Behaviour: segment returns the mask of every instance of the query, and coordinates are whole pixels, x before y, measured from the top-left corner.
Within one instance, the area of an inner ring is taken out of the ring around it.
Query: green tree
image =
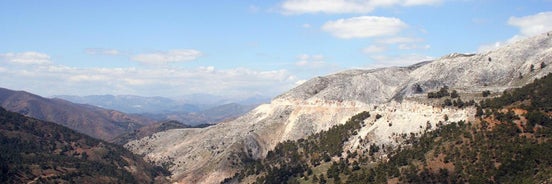
[[[449,99],[445,99],[443,103],[443,106],[452,106],[453,104],[451,100]]]
[[[87,152],[82,152],[81,154],[81,158],[85,160],[87,160],[88,156]]]
[[[458,98],[459,96],[459,95],[456,90],[453,90],[450,95],[452,99],[453,98]]]
[[[487,97],[492,93],[488,90],[486,90],[482,92],[482,96],[485,97]]]
[[[477,106],[476,108],[476,112],[475,116],[478,117],[480,117],[484,114],[483,109],[481,106]]]

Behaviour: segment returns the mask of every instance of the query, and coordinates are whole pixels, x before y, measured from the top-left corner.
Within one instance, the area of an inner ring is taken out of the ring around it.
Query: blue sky
[[[407,65],[426,60],[434,59],[453,52],[469,53],[484,52],[519,39],[552,30],[552,0],[546,0],[365,0],[290,0],[268,1],[253,0],[235,1],[226,0],[220,1],[146,1],[0,0],[0,87],[27,91],[46,96],[57,95],[130,94],[146,96],[165,96],[169,97],[197,93],[205,93],[233,97],[244,97],[254,95],[275,96],[313,77],[354,68],[370,68]]]

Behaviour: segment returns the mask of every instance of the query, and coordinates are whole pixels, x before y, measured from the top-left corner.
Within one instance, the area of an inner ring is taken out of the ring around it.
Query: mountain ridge
[[[372,144],[388,144],[392,147],[401,144],[398,135],[423,132],[427,127],[436,127],[439,123],[465,120],[469,120],[476,110],[474,107],[462,108],[453,108],[439,105],[443,101],[427,99],[427,92],[437,91],[445,86],[459,93],[463,101],[481,99],[481,91],[497,93],[509,88],[519,87],[552,72],[552,67],[548,67],[552,59],[552,37],[546,34],[536,36],[507,45],[494,51],[471,55],[449,55],[432,61],[420,63],[405,67],[394,67],[366,70],[351,70],[312,79],[272,100],[271,104],[265,104],[234,120],[206,128],[193,130],[175,129],[158,133],[153,136],[130,142],[124,146],[136,153],[145,155],[148,160],[158,163],[173,163],[168,169],[173,172],[172,180],[184,183],[217,183],[230,176],[248,159],[262,159],[277,143],[287,140],[295,140],[346,122],[349,117],[366,110],[373,115],[358,132],[359,136],[369,137]],[[349,150],[367,146],[359,143],[359,138],[354,137],[348,140]],[[167,149],[166,145],[169,142],[173,143]]]

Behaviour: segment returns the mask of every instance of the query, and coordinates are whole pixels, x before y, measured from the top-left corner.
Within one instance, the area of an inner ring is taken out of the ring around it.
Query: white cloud
[[[512,43],[521,39],[540,34],[548,31],[552,31],[552,12],[543,12],[533,15],[526,16],[520,17],[510,17],[507,23],[512,26],[518,27],[520,32],[509,39],[505,41],[499,41],[492,43],[482,45],[478,48],[478,52],[486,52],[494,50],[506,44]]]
[[[336,0],[288,0],[281,4],[284,14],[291,14],[314,13],[366,13],[372,11],[374,7],[370,5],[369,1],[358,1]]]
[[[297,57],[298,59],[298,60],[295,64],[296,66],[305,67],[317,68],[326,66],[327,64],[324,60],[325,57],[322,55],[314,55],[302,54]]]
[[[385,36],[394,35],[402,30],[408,26],[398,18],[385,17],[369,16],[361,16],[347,19],[341,19],[333,21],[328,21],[322,26],[322,30],[326,31],[339,38],[347,39],[354,38],[363,38]]]
[[[519,35],[523,37],[533,36],[539,34],[552,30],[552,12],[542,12],[537,14],[528,16],[520,17],[510,17],[507,24],[518,27],[520,29],[520,33]]]
[[[431,48],[430,45],[426,44],[427,45],[410,44],[399,44],[398,47],[400,50],[426,50]]]
[[[363,53],[371,54],[372,53],[378,53],[383,52],[387,50],[387,47],[379,45],[371,45],[363,49],[362,50]]]
[[[124,82],[129,85],[134,86],[140,86],[148,84],[151,84],[151,81],[147,80],[139,79],[126,78],[122,80],[124,81]]]
[[[171,50],[164,52],[159,52],[140,54],[136,55],[131,58],[132,60],[144,63],[151,64],[164,64],[172,62],[177,62],[190,61],[195,60],[201,56],[203,55],[200,51],[192,49],[177,49],[175,50]]]
[[[302,25],[302,27],[307,29],[313,27],[309,24],[306,23]]]
[[[380,39],[376,41],[377,43],[384,44],[395,44],[406,43],[423,42],[424,40],[419,38],[403,37],[392,37],[390,38]]]
[[[318,61],[322,61],[324,60],[324,56],[322,55],[314,55],[302,54],[298,56],[298,59],[301,60],[307,60]]]
[[[400,6],[434,5],[439,3],[443,0],[287,0],[281,4],[281,12],[285,14],[293,14],[316,13],[326,13],[330,14],[345,13],[366,13],[370,12],[379,7]]]
[[[402,5],[406,6],[410,6],[427,5],[434,5],[438,4],[442,2],[442,0],[407,0],[403,1]]]
[[[47,64],[51,63],[50,59],[51,59],[49,55],[42,53],[30,51],[29,52],[15,53],[0,53],[0,59],[8,62],[22,64]]]
[[[431,46],[427,44],[421,44],[421,42],[424,42],[424,39],[419,38],[407,37],[389,37],[387,38],[378,39],[374,42],[378,44],[376,45],[372,45],[368,47],[363,49],[363,52],[369,54],[373,53],[382,52],[392,45],[397,48],[401,50],[425,50],[431,48]]]
[[[215,71],[215,67],[213,66],[208,66],[206,67],[204,66],[198,68],[201,69],[199,70],[206,72],[211,73]]]
[[[402,55],[390,56],[382,55],[370,56],[373,61],[370,65],[366,66],[369,68],[377,68],[395,66],[406,66],[418,63],[424,61],[433,60],[434,58],[433,57],[415,54],[405,54],[407,55]]]
[[[96,48],[89,48],[85,49],[85,51],[87,54],[94,55],[119,55],[121,52],[118,50],[114,49]]]
[[[104,75],[93,75],[77,74],[79,75],[74,75],[69,77],[68,80],[72,82],[77,82],[94,81],[104,81],[109,80],[109,77],[108,77]]]

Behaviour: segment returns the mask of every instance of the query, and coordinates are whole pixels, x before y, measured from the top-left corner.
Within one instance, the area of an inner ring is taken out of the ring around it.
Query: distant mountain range
[[[82,133],[104,140],[110,140],[124,133],[155,122],[154,120],[143,116],[126,114],[118,111],[105,109],[89,105],[72,103],[58,98],[51,99],[42,97],[23,91],[15,91],[3,88],[0,88],[0,106],[10,111],[15,112],[31,117],[46,121],[57,123]]]
[[[73,103],[86,104],[97,106],[103,108],[117,110],[122,112],[135,114],[146,113],[158,114],[158,113],[181,112],[196,112],[201,110],[202,106],[193,104],[183,103],[168,98],[160,97],[145,97],[130,95],[101,95],[81,96],[59,95],[58,96],[54,96],[54,98],[58,98],[73,102]]]
[[[0,106],[10,111],[16,112],[24,115],[46,121],[54,122],[99,139],[110,141],[123,134],[132,132],[137,129],[155,122],[164,122],[168,120],[173,120],[190,126],[196,126],[204,124],[214,124],[235,118],[249,111],[267,99],[259,96],[240,100],[236,103],[218,104],[229,102],[220,97],[211,96],[217,103],[207,100],[202,101],[199,97],[206,98],[210,95],[195,95],[187,97],[183,96],[180,100],[176,100],[162,97],[146,97],[127,95],[99,95],[79,97],[75,96],[57,96],[53,98],[46,98],[23,91],[16,91],[0,87]],[[182,101],[190,101],[199,104],[187,104]],[[195,101],[185,99],[185,98],[198,97]],[[206,102],[200,105],[199,102]]]
[[[270,101],[270,97],[255,96],[244,98],[228,98],[206,94],[193,94],[191,95],[185,95],[174,98],[158,97],[147,97],[132,95],[97,95],[83,96],[61,95],[54,96],[54,98],[60,98],[74,103],[94,105],[102,108],[111,109],[127,113],[138,114],[146,113],[149,114],[161,114],[199,112],[219,106],[229,104],[237,104],[246,106],[262,104]]]
[[[127,113],[138,114],[158,121],[173,120],[189,125],[194,126],[202,124],[213,124],[232,119],[240,116],[254,108],[260,104],[269,102],[270,98],[259,96],[255,96],[239,99],[230,99],[218,96],[203,94],[195,94],[178,97],[174,99],[162,97],[146,97],[130,95],[106,95],[76,96],[60,95],[54,97],[67,100],[75,103],[92,105],[108,109],[111,109]]]

